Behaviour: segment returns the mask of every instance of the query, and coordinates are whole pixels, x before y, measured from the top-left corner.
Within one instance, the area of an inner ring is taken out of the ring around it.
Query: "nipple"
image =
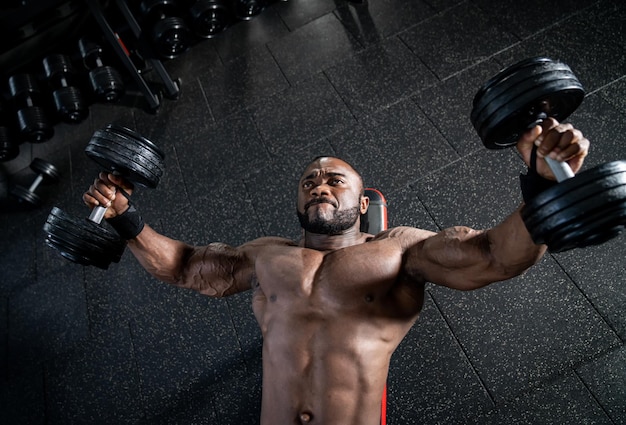
[[[301,422],[304,424],[309,424],[312,419],[312,414],[308,412],[302,412],[299,417]]]

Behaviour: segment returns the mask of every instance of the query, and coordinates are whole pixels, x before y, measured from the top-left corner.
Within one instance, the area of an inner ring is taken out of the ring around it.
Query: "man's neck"
[[[303,242],[303,247],[322,251],[328,251],[335,250],[359,244],[365,242],[366,238],[366,234],[360,232],[358,228],[354,227],[345,231],[346,232],[336,235],[318,234],[307,232],[305,231]]]

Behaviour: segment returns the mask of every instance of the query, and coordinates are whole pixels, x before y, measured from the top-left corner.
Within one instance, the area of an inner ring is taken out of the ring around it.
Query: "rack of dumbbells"
[[[0,100],[0,162],[12,161],[20,155],[20,146],[26,143],[37,144],[50,140],[58,123],[78,124],[87,118],[92,104],[100,102],[138,104],[132,96],[143,98],[146,110],[156,112],[164,98],[177,99],[181,92],[181,81],[171,78],[163,63],[181,55],[198,42],[223,35],[225,30],[239,22],[248,21],[261,13],[273,0],[35,0],[31,2],[15,2],[3,7],[0,19],[0,76],[2,85]],[[43,201],[35,192],[42,183],[59,181],[60,173],[54,165],[40,158],[33,158],[29,166],[37,176],[29,188],[15,185],[9,192],[22,204],[37,206]],[[148,80],[149,73],[159,78]]]

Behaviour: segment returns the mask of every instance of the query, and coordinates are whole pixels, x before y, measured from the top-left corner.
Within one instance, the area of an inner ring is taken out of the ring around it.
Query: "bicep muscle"
[[[203,294],[214,297],[222,297],[244,291],[250,288],[254,265],[243,249],[236,248],[220,243],[213,243],[206,246],[194,248],[185,262],[185,266],[178,285],[184,287],[195,290]]]

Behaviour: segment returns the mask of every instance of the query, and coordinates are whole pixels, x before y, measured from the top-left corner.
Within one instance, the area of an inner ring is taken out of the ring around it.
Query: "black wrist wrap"
[[[543,178],[537,173],[535,165],[536,163],[536,147],[534,147],[531,154],[530,166],[526,175],[520,173],[520,184],[523,198],[525,203],[529,203],[534,198],[541,193],[557,184],[557,182]]]
[[[144,229],[144,222],[140,214],[133,205],[130,205],[128,209],[122,214],[107,220],[108,223],[114,228],[121,238],[125,240],[133,239]]]

